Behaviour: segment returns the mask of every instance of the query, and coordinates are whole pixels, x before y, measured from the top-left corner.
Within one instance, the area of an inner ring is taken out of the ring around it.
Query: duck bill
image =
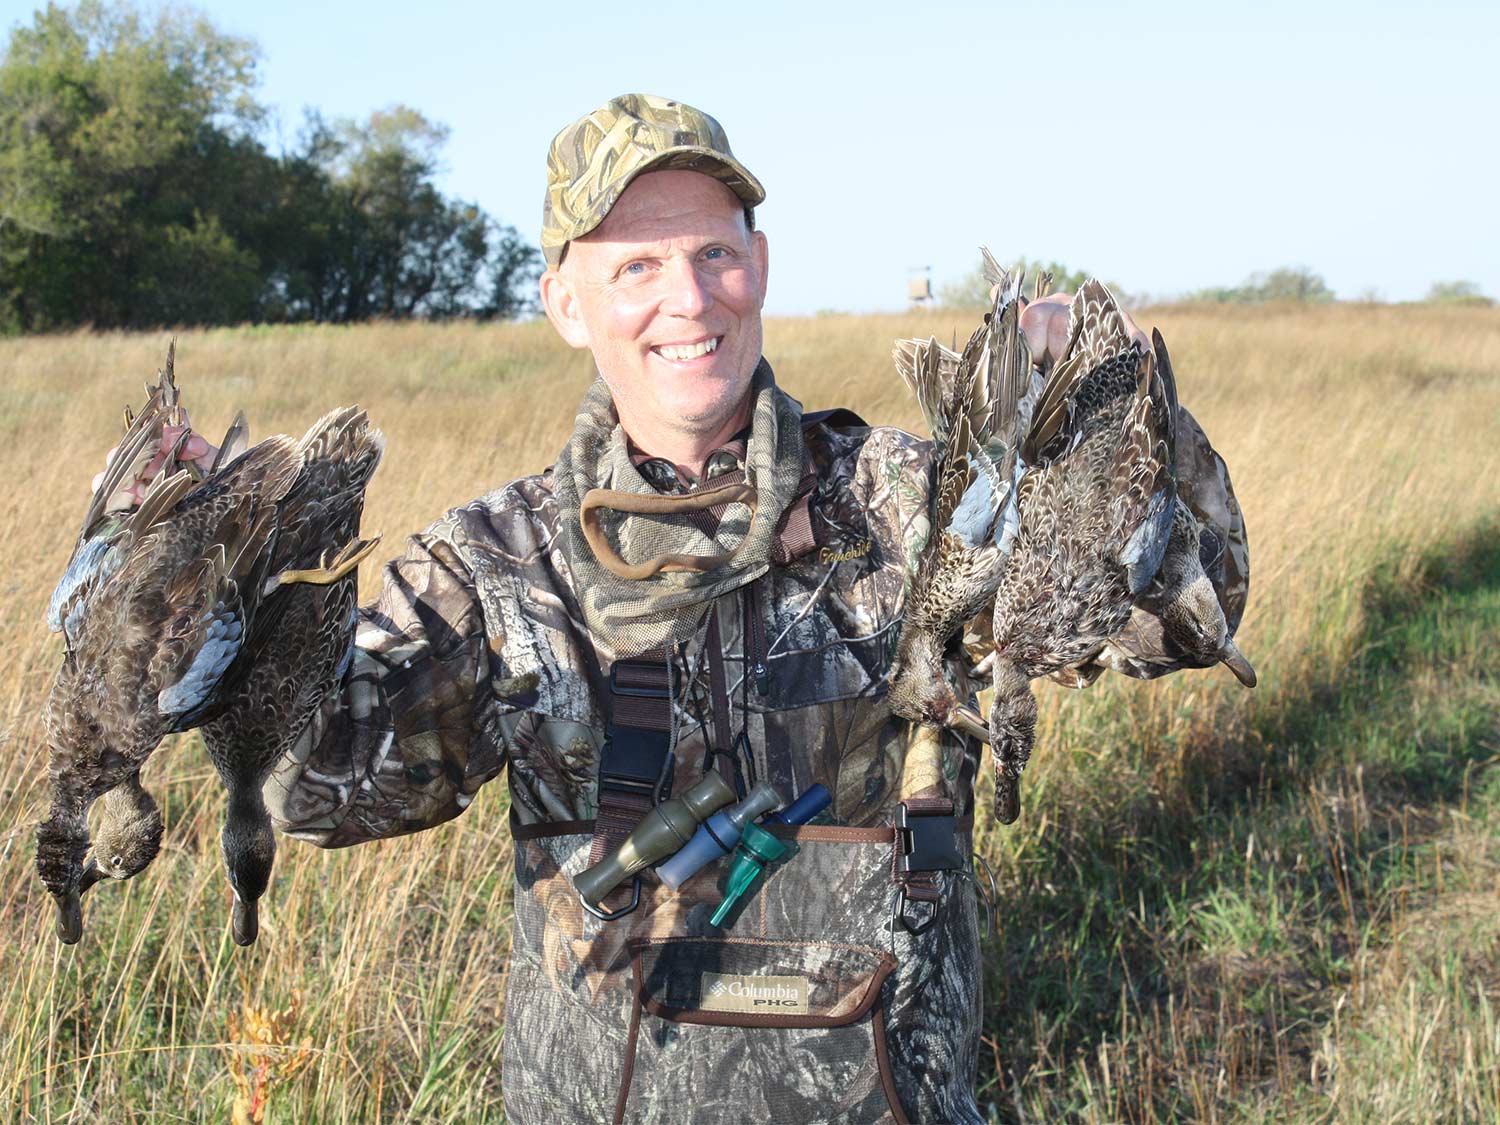
[[[80,894],[85,893],[98,882],[106,877],[104,871],[100,868],[95,860],[91,857],[85,867],[80,878]]]
[[[81,898],[78,891],[74,890],[65,894],[53,896],[57,907],[56,932],[59,942],[68,945],[76,944],[80,939],[82,932],[82,921]]]
[[[961,705],[951,709],[948,725],[952,728],[986,743],[990,741],[990,731],[982,717],[971,708]]]
[[[1231,638],[1225,642],[1219,658],[1233,673],[1246,688],[1254,688],[1257,683],[1257,675],[1252,665],[1240,651]]]
[[[258,936],[258,905],[255,901],[245,902],[236,893],[232,909],[232,932],[234,941],[243,948],[254,943]]]

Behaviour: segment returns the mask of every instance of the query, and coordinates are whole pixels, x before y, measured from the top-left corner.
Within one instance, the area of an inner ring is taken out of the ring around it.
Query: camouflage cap
[[[630,182],[647,170],[684,169],[700,171],[723,182],[750,208],[764,201],[765,191],[757,179],[734,157],[722,127],[714,118],[680,102],[645,94],[626,94],[614,99],[565,128],[555,137],[548,154],[548,183],[540,243],[549,268],[557,268],[567,242],[596,229]]]

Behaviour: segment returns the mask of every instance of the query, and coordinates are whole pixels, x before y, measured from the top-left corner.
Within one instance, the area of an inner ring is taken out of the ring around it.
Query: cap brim
[[[586,235],[601,225],[613,205],[636,178],[647,172],[669,170],[692,170],[707,175],[726,185],[748,207],[757,206],[764,201],[766,193],[758,179],[741,163],[705,146],[681,146],[659,152],[622,178],[608,208],[588,223],[577,223],[556,246],[547,246],[545,238],[542,249],[549,265],[555,267],[561,259],[562,252],[568,242]]]

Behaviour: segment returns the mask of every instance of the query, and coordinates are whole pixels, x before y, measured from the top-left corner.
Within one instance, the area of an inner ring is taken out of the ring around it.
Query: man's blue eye
[[[632,262],[625,267],[625,272],[631,274],[638,274],[644,272],[646,266],[641,262]]]
[[[715,258],[727,254],[727,250],[721,247],[713,247],[705,252],[705,257],[710,258]]]

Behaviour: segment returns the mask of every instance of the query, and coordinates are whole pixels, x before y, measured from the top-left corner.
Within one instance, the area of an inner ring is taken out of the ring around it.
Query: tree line
[[[1118,285],[1106,282],[1118,298],[1132,306],[1175,302],[1243,304],[1288,303],[1320,304],[1334,301],[1337,297],[1321,275],[1305,266],[1290,266],[1253,274],[1236,286],[1215,286],[1176,296],[1151,296],[1122,290]],[[988,303],[989,284],[981,267],[976,267],[968,274],[938,289],[939,303],[956,307],[981,307]],[[1487,306],[1493,303],[1473,281],[1434,281],[1424,299],[1428,303]],[[1072,269],[1058,262],[1032,262],[1022,258],[1018,265],[1030,279],[1044,273],[1052,275],[1052,291],[1073,292],[1092,275],[1086,271]]]
[[[255,98],[256,45],[222,33],[200,14],[171,9],[149,19],[132,7],[84,0],[72,8],[52,4],[12,31],[0,62],[0,332],[27,332],[85,325],[113,328],[253,322],[356,321],[376,317],[510,317],[529,310],[541,255],[518,234],[473,203],[447,197],[434,184],[448,130],[407,106],[384,109],[362,122],[329,119],[309,110],[295,144],[275,153],[261,140],[270,114]]]

